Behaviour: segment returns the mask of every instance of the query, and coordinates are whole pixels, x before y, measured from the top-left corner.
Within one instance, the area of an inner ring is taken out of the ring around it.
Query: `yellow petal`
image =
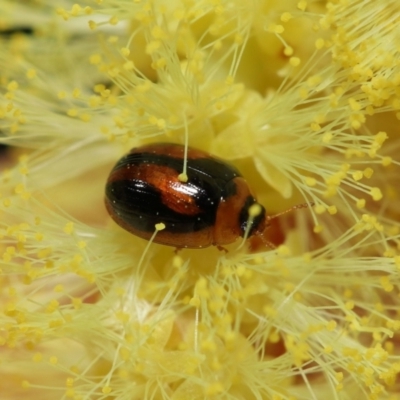
[[[257,169],[267,183],[282,195],[282,197],[287,198],[291,197],[293,190],[292,184],[289,178],[285,175],[277,168],[271,163],[260,157],[256,157],[254,161]]]
[[[239,122],[230,126],[218,135],[213,144],[212,153],[222,158],[227,160],[231,160],[248,157],[252,156],[254,152],[253,147],[253,141],[249,137],[243,126],[243,122]]]

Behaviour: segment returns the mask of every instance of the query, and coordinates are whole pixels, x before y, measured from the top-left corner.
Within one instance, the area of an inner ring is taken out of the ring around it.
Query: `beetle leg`
[[[220,251],[224,251],[226,253],[230,252],[224,247],[219,245],[216,245],[217,249]]]
[[[178,255],[178,253],[184,248],[182,247],[175,247],[174,253],[176,254],[174,255]]]

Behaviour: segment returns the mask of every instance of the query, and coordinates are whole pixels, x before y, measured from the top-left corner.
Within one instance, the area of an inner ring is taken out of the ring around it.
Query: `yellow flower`
[[[0,141],[9,147],[3,158],[0,194],[1,311],[0,316],[0,391],[5,398],[99,399],[210,399],[283,400],[352,398],[363,399],[395,399],[398,392],[400,308],[399,175],[400,64],[399,37],[400,5],[396,0],[379,1],[229,0],[83,0],[76,4],[66,1],[47,2],[0,0]],[[253,252],[239,240],[224,253],[215,248],[181,251],[141,240],[120,229],[108,218],[103,203],[105,181],[112,166],[128,149],[145,143],[165,141],[188,143],[234,163],[239,168],[271,216],[304,201],[316,203],[312,209],[292,212],[275,219],[267,237],[277,248],[258,247]]]

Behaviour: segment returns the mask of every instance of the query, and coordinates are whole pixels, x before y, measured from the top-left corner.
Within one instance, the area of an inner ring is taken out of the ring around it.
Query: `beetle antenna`
[[[269,228],[268,227],[268,226],[261,232],[259,232],[258,236],[260,237],[262,242],[263,242],[265,246],[271,248],[271,250],[274,250],[278,247],[273,244],[273,243],[266,239],[264,235],[265,229]]]
[[[296,205],[284,211],[271,216],[266,216],[265,220],[264,225],[262,228],[258,230],[257,234],[260,238],[264,245],[272,249],[273,250],[277,248],[273,243],[266,239],[264,235],[265,231],[269,228],[271,220],[283,215],[284,215],[295,210],[303,208],[308,208],[313,206],[315,202],[311,202],[309,203],[304,203]]]
[[[293,206],[290,208],[282,212],[275,214],[271,216],[266,216],[267,220],[271,220],[281,216],[298,209],[307,208],[313,207],[315,203],[313,202],[309,202],[311,203],[304,203]]]

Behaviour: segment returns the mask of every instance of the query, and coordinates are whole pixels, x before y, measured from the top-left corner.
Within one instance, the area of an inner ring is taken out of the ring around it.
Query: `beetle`
[[[126,155],[120,159],[112,170],[107,180],[105,192],[105,204],[109,214],[116,223],[126,230],[139,237],[149,240],[153,235],[156,224],[163,222],[166,228],[157,232],[153,242],[178,248],[203,248],[213,245],[219,248],[236,241],[239,237],[261,235],[269,225],[270,217],[266,216],[265,208],[259,203],[251,192],[247,183],[236,167],[203,151],[189,147],[187,151],[187,182],[181,179],[185,155],[185,146],[172,143],[156,143],[134,148]],[[254,204],[259,204],[258,214],[250,218],[249,213]]]

